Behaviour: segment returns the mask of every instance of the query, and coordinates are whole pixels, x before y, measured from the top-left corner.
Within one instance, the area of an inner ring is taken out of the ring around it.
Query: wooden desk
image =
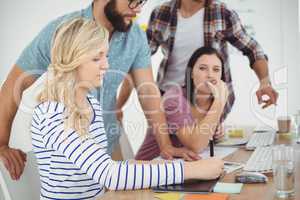
[[[272,176],[269,176],[269,182],[266,184],[244,184],[241,194],[235,195],[230,195],[230,200],[278,200],[275,196],[275,189],[273,181]],[[156,198],[154,198],[154,194],[152,190],[137,190],[135,191],[111,191],[107,192],[104,196],[98,199],[105,200],[159,200]],[[296,167],[295,182],[295,196],[288,200],[300,200],[300,144],[294,145],[297,152],[296,164],[295,169]],[[251,151],[247,151],[242,148],[225,158],[225,160],[231,161],[242,162],[246,162],[250,156],[252,152]],[[284,136],[277,136],[276,143],[279,144],[291,144],[289,136]],[[234,182],[234,177],[235,173],[232,173],[225,176],[221,181],[230,183]]]

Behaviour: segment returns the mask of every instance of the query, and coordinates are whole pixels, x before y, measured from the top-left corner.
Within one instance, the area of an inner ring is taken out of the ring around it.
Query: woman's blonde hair
[[[56,32],[52,42],[51,57],[51,62],[48,68],[48,75],[45,87],[38,97],[39,102],[52,101],[63,103],[65,107],[65,129],[72,128],[78,132],[82,136],[87,136],[90,122],[91,111],[85,111],[78,106],[75,101],[76,75],[76,68],[93,57],[99,54],[101,48],[108,40],[108,31],[103,27],[99,25],[94,21],[81,18],[77,18],[62,24]]]

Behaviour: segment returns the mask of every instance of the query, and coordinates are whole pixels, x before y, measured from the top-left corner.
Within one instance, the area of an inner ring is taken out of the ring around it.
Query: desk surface
[[[276,200],[275,193],[275,189],[273,181],[272,176],[269,176],[269,182],[266,184],[244,184],[241,194],[235,195],[230,195],[230,200]],[[100,198],[102,200],[112,200],[110,199],[119,200],[119,199],[126,200],[158,200],[154,196],[153,190],[137,190],[135,191],[110,191]],[[290,200],[300,200],[300,145],[295,145],[297,153],[296,165],[295,184],[296,191],[295,196]],[[247,151],[242,148],[227,157],[226,156],[225,160],[232,161],[241,162],[245,163],[251,155],[252,151]],[[276,143],[281,144],[290,144],[289,136],[277,136]],[[231,183],[234,182],[234,177],[235,173],[232,173],[225,176],[222,180],[222,182],[227,182]]]

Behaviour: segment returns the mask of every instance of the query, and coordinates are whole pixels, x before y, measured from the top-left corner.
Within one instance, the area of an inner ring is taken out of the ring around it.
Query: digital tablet
[[[151,189],[154,191],[157,192],[175,192],[194,193],[207,193],[212,192],[215,185],[219,179],[214,179],[216,180],[190,180],[186,181],[182,184],[171,185],[163,186],[159,186]]]

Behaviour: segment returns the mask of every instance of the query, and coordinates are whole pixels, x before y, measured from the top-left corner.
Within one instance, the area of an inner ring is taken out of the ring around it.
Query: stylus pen
[[[210,141],[209,139],[210,153],[210,157],[213,157],[214,155],[214,143],[212,138]]]

